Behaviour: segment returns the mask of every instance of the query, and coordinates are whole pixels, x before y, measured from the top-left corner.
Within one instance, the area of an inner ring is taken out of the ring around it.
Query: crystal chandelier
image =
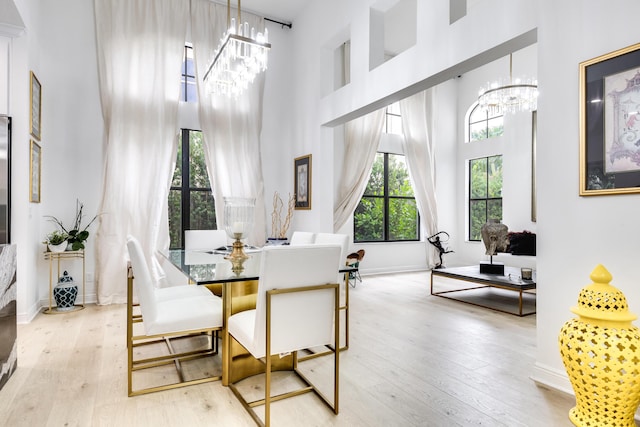
[[[478,103],[483,110],[487,111],[492,115],[501,115],[507,113],[513,113],[523,111],[533,111],[537,109],[537,99],[538,95],[537,82],[536,78],[513,79],[512,74],[512,56],[511,53],[509,57],[510,63],[509,80],[504,79],[491,83],[479,90]]]
[[[243,92],[253,81],[257,74],[266,70],[267,66],[268,51],[271,46],[268,41],[268,32],[266,28],[264,33],[256,32],[254,28],[249,29],[248,23],[241,24],[241,15],[240,0],[238,0],[237,20],[230,17],[230,0],[228,0],[227,19],[228,28],[214,54],[213,60],[209,66],[203,79],[208,93],[236,96]]]

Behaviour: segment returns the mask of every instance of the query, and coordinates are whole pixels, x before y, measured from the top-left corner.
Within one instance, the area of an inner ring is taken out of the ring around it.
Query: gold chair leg
[[[314,392],[337,416],[339,412],[339,357],[340,351],[339,347],[340,331],[339,317],[341,308],[338,303],[339,299],[339,286],[334,286],[334,297],[336,302],[334,316],[334,333],[335,338],[333,348],[327,346],[334,355],[334,397],[333,402],[319,390],[312,383],[298,368],[298,362],[304,359],[298,357],[298,352],[293,352],[293,373],[305,383],[305,387],[292,391],[273,396],[271,395],[272,359],[271,355],[259,360],[265,364],[265,381],[264,385],[265,393],[264,398],[251,401],[247,401],[237,388],[236,384],[230,382],[228,386],[258,426],[270,427],[271,403],[310,392]],[[271,351],[271,293],[267,291],[266,306],[266,354],[270,355]],[[258,415],[253,408],[261,405],[265,406],[264,422]],[[229,366],[231,366],[231,360],[229,360]],[[227,341],[228,346],[232,344]],[[234,337],[229,337],[231,341]],[[307,356],[304,360],[308,360]]]
[[[133,315],[133,274],[129,265],[127,276],[127,353],[128,365],[127,370],[128,396],[130,397],[192,385],[221,380],[221,375],[185,381],[179,362],[216,355],[218,351],[218,334],[220,329],[209,329],[187,333],[162,336],[148,336],[144,335],[134,336],[133,331],[133,324],[142,322],[141,315]],[[180,382],[137,390],[133,390],[133,371],[151,368],[172,363],[176,364]],[[204,333],[210,335],[212,341],[210,349],[202,350],[197,350],[179,353],[174,352],[169,340],[171,338],[182,338],[195,337]],[[134,360],[134,347],[156,343],[160,339],[165,340],[171,354],[146,359]]]
[[[215,355],[214,350],[209,348],[202,350],[197,350],[175,353],[169,339],[172,338],[191,338],[201,334],[203,331],[196,331],[196,333],[190,334],[185,336],[181,335],[169,336],[163,337],[168,347],[171,354],[143,359],[133,360],[133,347],[158,342],[158,340],[154,340],[141,343],[135,343],[134,336],[128,343],[128,355],[129,359],[128,376],[128,393],[129,397],[160,391],[221,380],[222,375],[208,377],[185,381],[182,371],[181,362],[182,362]],[[132,379],[133,370],[135,371],[152,368],[169,364],[175,364],[180,380],[179,382],[136,390],[133,390]],[[209,330],[210,335],[212,340],[216,339],[218,330]],[[143,338],[158,338],[157,335]]]

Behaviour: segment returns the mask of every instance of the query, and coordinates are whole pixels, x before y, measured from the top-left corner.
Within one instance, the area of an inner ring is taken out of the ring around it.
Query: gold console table
[[[49,302],[48,309],[43,310],[45,314],[56,314],[67,313],[80,310],[85,307],[85,263],[84,250],[80,250],[76,251],[52,252],[45,252],[44,254],[45,260],[49,260]],[[74,306],[66,310],[57,310],[57,307],[52,307],[53,289],[53,264],[55,260],[57,263],[57,277],[60,277],[60,266],[61,260],[75,259],[78,258],[82,260],[82,304],[74,304]]]

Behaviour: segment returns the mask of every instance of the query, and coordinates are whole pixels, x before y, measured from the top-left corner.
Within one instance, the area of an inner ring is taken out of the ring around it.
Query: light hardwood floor
[[[313,395],[309,394],[273,404],[272,421],[275,426],[510,426],[572,426],[566,415],[575,402],[572,396],[539,387],[529,379],[535,356],[535,316],[521,318],[431,296],[429,292],[429,272],[366,276],[362,283],[351,289],[351,348],[341,353],[340,415],[336,416]],[[0,426],[251,426],[255,425],[228,388],[217,382],[129,398],[126,383],[125,305],[91,306],[82,311],[61,315],[38,315],[31,323],[18,328],[18,369],[0,393]],[[328,360],[320,357],[311,368],[320,373]]]

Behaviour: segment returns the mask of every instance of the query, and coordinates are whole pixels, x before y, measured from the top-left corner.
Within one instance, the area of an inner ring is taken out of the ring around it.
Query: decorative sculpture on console
[[[286,235],[291,222],[292,217],[295,206],[295,195],[288,194],[286,209],[286,214],[283,219],[283,216],[285,205],[278,192],[276,191],[273,198],[273,210],[271,215],[272,219],[272,235],[267,240],[266,244],[276,244],[274,245],[284,244],[288,241]]]
[[[442,256],[445,254],[455,252],[447,248],[443,247],[443,243],[447,243],[450,237],[446,231],[440,231],[427,238],[428,242],[435,246],[439,253],[439,263],[433,268],[438,269],[443,267],[443,261]],[[446,240],[441,239],[440,235],[446,235]]]
[[[493,256],[500,252],[505,252],[509,244],[508,235],[508,227],[504,224],[501,223],[499,219],[488,219],[486,223],[482,226],[481,231],[482,239],[486,249],[485,254],[490,256],[490,263],[482,262],[480,264],[480,272],[490,274],[504,274],[504,263],[493,263]]]

